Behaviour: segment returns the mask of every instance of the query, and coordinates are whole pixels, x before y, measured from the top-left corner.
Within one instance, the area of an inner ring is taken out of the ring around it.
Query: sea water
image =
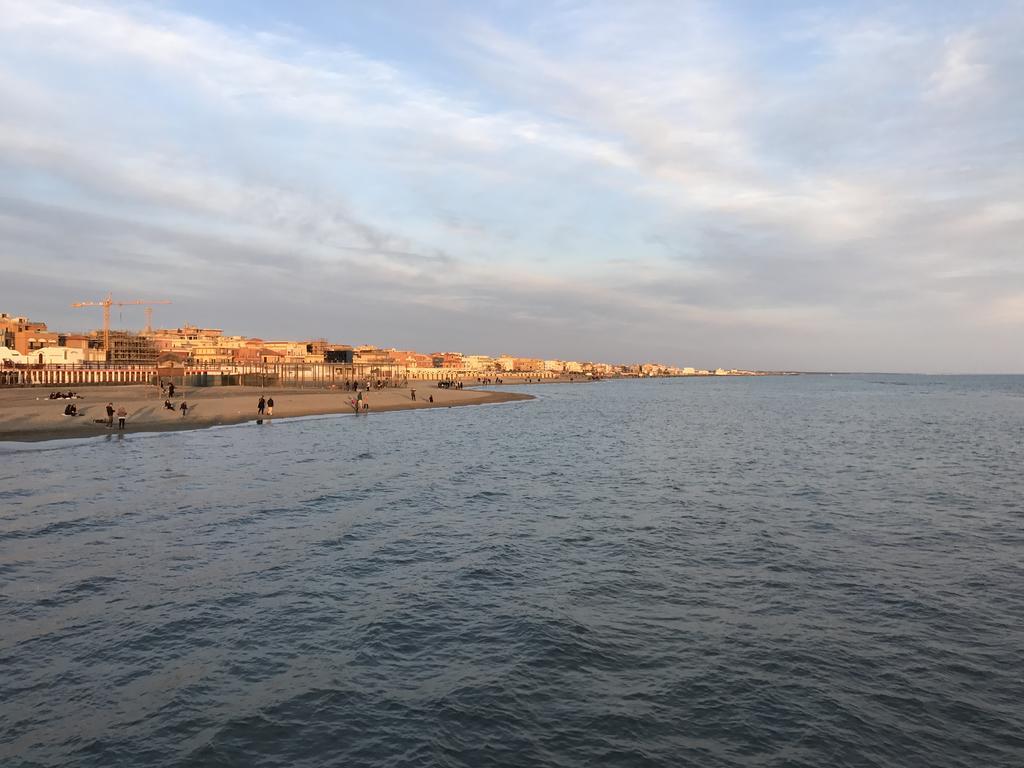
[[[621,381],[532,387],[537,400],[498,405],[295,420],[196,431],[0,447],[0,764],[7,766],[964,766],[1024,766],[1024,378],[862,375]]]

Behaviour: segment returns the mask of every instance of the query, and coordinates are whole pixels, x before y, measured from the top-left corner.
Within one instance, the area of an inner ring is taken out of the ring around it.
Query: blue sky
[[[99,320],[67,305],[105,294],[173,299],[155,317],[168,325],[190,322],[263,337],[324,337],[341,342],[611,361],[655,360],[686,365],[801,369],[1024,372],[1024,3],[580,2],[415,3],[75,2],[0,0],[0,305],[64,328],[90,328]],[[127,309],[120,324],[142,325]]]

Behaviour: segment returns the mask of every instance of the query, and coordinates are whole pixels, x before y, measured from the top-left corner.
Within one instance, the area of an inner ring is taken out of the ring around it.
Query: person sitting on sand
[[[173,411],[175,410],[175,406],[171,403],[169,399],[165,399],[164,406],[163,404],[164,409],[170,410]]]
[[[76,406],[72,404],[68,404],[64,410],[64,415],[72,416],[76,415]]]

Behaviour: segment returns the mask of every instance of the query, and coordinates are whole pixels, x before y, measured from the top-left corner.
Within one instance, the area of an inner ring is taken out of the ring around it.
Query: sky
[[[1024,373],[1024,0],[841,2],[644,2],[267,2],[219,0],[109,3],[0,0],[0,309],[73,331],[98,327],[101,313],[69,304],[104,297],[172,300],[153,311],[157,326],[194,324],[267,339],[314,338],[436,351],[755,369]],[[140,307],[113,310],[114,327],[142,327]]]

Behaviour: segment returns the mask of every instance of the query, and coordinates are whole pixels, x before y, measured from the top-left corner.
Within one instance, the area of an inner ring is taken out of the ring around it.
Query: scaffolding
[[[158,358],[158,350],[153,340],[146,336],[126,331],[109,331],[110,347],[108,351],[108,364],[112,367],[145,366],[155,366]]]

